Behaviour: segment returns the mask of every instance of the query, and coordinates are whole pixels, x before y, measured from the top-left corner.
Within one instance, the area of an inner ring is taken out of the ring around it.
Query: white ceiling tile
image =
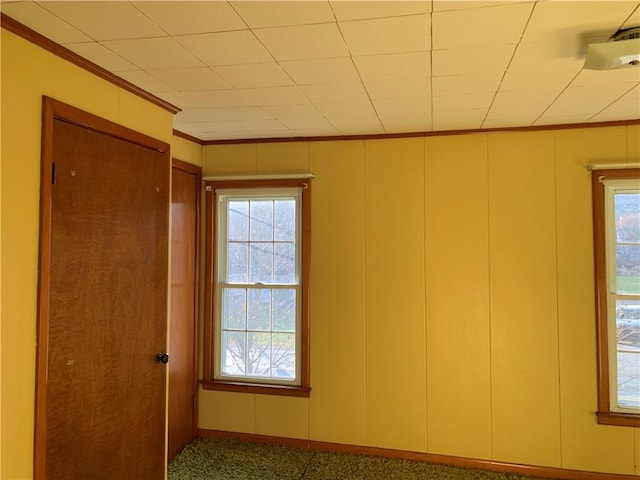
[[[357,82],[361,80],[355,68],[352,61],[349,57],[312,60],[304,60],[281,62],[279,63],[284,69],[298,85],[328,84]]]
[[[520,109],[516,108],[506,109],[500,109],[492,108],[487,115],[483,124],[483,128],[505,127],[510,125],[517,126],[531,125],[541,114],[545,107],[544,106],[536,108],[524,108]]]
[[[350,116],[344,117],[333,117],[329,119],[331,124],[343,135],[369,134],[384,133],[384,129],[377,116]]]
[[[324,116],[312,105],[289,105],[287,106],[267,106],[263,107],[263,110],[273,117],[282,120],[280,121],[286,120],[322,118]]]
[[[249,30],[241,31],[188,35],[174,37],[185,47],[206,64],[210,66],[229,65],[238,65],[248,63],[272,62],[273,58]]]
[[[418,52],[391,54],[360,56],[352,57],[362,78],[368,80],[398,79],[416,77],[427,77],[431,75],[430,56],[430,52]]]
[[[577,56],[586,52],[586,45],[590,38],[606,41],[625,21],[637,6],[637,2],[608,0],[609,1],[576,1],[538,2],[522,39],[525,43],[542,41],[555,43],[567,55]]]
[[[373,101],[376,112],[381,115],[397,115],[427,112],[430,114],[431,110],[431,97],[417,97],[415,98],[377,100]]]
[[[439,12],[433,13],[432,25],[433,31],[433,49],[440,49],[474,47],[492,45],[516,44],[520,39],[535,3],[521,3],[519,4],[507,4],[488,8]],[[486,28],[485,25],[491,25],[491,28]]]
[[[430,121],[411,121],[399,119],[398,121],[384,121],[383,124],[385,132],[390,134],[395,133],[420,132],[427,132],[432,130],[432,125]]]
[[[474,117],[473,118],[458,116],[457,118],[435,119],[432,124],[434,131],[467,130],[474,129],[480,129],[483,123],[482,118]]]
[[[581,123],[586,122],[593,114],[577,114],[575,115],[544,115],[537,119],[532,125],[549,125]]]
[[[309,101],[297,86],[286,86],[282,87],[274,87],[250,89],[238,90],[246,98],[252,101],[251,105],[266,106],[301,105],[309,104]]]
[[[207,108],[230,107],[235,107],[256,106],[255,101],[241,90],[214,90],[210,91],[201,91],[173,92],[159,95],[164,99],[177,106],[183,109],[192,108]]]
[[[369,55],[391,53],[400,53],[430,50],[430,15],[424,13],[423,15],[352,21],[339,23],[340,29],[352,55]]]
[[[174,92],[173,88],[147,73],[141,70],[135,70],[131,71],[124,71],[118,72],[118,76],[152,93],[165,92]]]
[[[623,68],[625,69],[607,70],[589,70],[585,69],[581,70],[577,77],[571,82],[571,86],[580,86],[599,85],[603,86],[618,83],[627,83],[640,82],[640,68]]]
[[[347,102],[331,103],[319,103],[314,106],[327,118],[355,116],[364,117],[376,116],[376,113],[370,102],[357,102],[345,101]]]
[[[515,45],[502,45],[491,47],[480,47],[442,50],[436,50],[432,52],[432,71],[434,76],[457,75],[467,75],[481,72],[485,75],[500,75],[504,73],[515,49]]]
[[[327,1],[246,1],[234,1],[230,4],[249,26],[253,28],[298,25],[333,22],[334,17]]]
[[[403,79],[397,80],[393,79],[389,80],[366,80],[365,85],[370,98],[373,100],[394,99],[421,97],[426,97],[430,95],[430,81],[429,77],[415,77],[413,78]]]
[[[274,117],[259,107],[235,107],[231,108],[194,108],[186,109],[178,113],[175,117],[177,121],[184,123],[192,123],[213,121],[242,120],[260,120],[273,119]]]
[[[148,73],[170,86],[179,91],[204,90],[226,89],[231,88],[230,84],[218,75],[206,67],[198,68],[171,69],[153,70],[148,70]]]
[[[340,0],[331,2],[331,6],[337,20],[341,21],[361,19],[367,19],[422,14],[431,12],[431,2],[426,0],[416,1],[418,0],[408,1],[397,0],[391,1],[344,1]]]
[[[254,31],[260,41],[278,61],[327,58],[348,56],[348,51],[335,24],[319,24],[315,25],[293,26],[259,29]]]
[[[363,86],[359,83],[345,83],[347,84],[324,85],[309,85],[300,87],[303,92],[314,104],[325,103],[360,102],[368,102],[369,99]]]
[[[431,123],[431,111],[412,111],[414,112],[392,113],[380,113],[379,116],[385,128],[387,128],[393,125],[418,125],[416,124],[426,125]]]
[[[214,121],[222,121],[227,119],[225,115],[225,110],[229,110],[231,109],[209,108],[186,108],[174,115],[174,119],[176,123],[182,123],[180,124]]]
[[[193,34],[246,29],[246,25],[226,1],[138,1],[132,4],[164,30],[171,35]]]
[[[555,101],[544,114],[544,116],[562,116],[566,115],[571,116],[587,114],[594,115],[599,112],[634,88],[635,84],[614,84],[605,89],[598,86],[572,87],[567,88]]]
[[[55,42],[60,44],[76,42],[88,42],[93,39],[86,35],[76,28],[37,4],[33,2],[18,2],[16,3],[2,3],[2,12],[10,17],[26,26],[35,30]]]
[[[558,88],[536,89],[535,88],[519,89],[507,91],[499,91],[496,96],[493,103],[493,107],[499,109],[511,109],[516,110],[520,108],[529,108],[535,106],[541,106],[543,110],[548,106],[559,96],[563,89],[563,87]]]
[[[495,94],[490,93],[488,94],[454,95],[450,95],[435,97],[433,99],[433,108],[434,116],[438,116],[442,113],[454,110],[462,111],[466,109],[488,109],[492,102]]]
[[[232,85],[237,88],[255,88],[293,85],[293,82],[280,66],[274,62],[268,63],[260,63],[240,65],[233,65],[212,67],[215,72],[225,79]]]
[[[632,12],[626,21],[621,27],[621,29],[626,29],[634,27],[637,27],[640,23],[640,3],[639,3],[635,10]]]
[[[510,3],[522,3],[524,0],[506,0],[488,1],[474,0],[470,1],[454,0],[433,0],[433,11],[436,12],[454,10],[470,9],[492,7],[490,6],[504,5]]]
[[[529,74],[533,77],[545,77],[548,73],[554,75],[558,73],[561,75],[565,72],[572,71],[577,74],[584,64],[584,57],[578,57],[571,55],[568,51],[564,51],[565,46],[554,42],[544,41],[529,43],[522,43],[517,47],[509,68],[509,73],[515,75],[525,72]],[[545,75],[540,75],[541,72],[545,72]]]
[[[68,49],[104,68],[112,72],[116,72],[128,70],[136,70],[137,67],[117,54],[97,42],[89,42],[85,43],[75,43],[63,45]]]
[[[111,40],[144,38],[161,36],[165,34],[161,29],[128,2],[118,1],[46,1],[39,4],[45,8],[96,40]]]
[[[308,131],[311,129],[323,129],[321,130],[333,129],[333,127],[325,118],[321,117],[319,118],[301,118],[295,119],[289,118],[283,119],[279,119],[285,126],[291,129],[296,130],[303,130]]]
[[[497,91],[502,78],[502,73],[498,72],[487,76],[481,75],[453,75],[433,77],[431,80],[432,92],[433,96],[464,94],[477,94]]]
[[[104,46],[118,54],[130,62],[144,69],[182,68],[199,67],[203,64],[187,50],[170,37],[163,38],[157,38],[126,40],[120,40],[101,42]]]
[[[640,119],[640,85],[638,85],[623,96],[608,106],[588,121],[626,120],[624,119]]]

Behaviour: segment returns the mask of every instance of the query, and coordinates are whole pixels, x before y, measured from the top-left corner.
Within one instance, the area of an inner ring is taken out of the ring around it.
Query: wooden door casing
[[[155,363],[155,354],[166,351],[167,339],[169,163],[167,145],[50,99],[45,99],[43,130],[43,158],[36,407],[35,478],[148,479],[165,478],[166,366]]]
[[[172,459],[189,443],[197,436],[198,348],[199,288],[199,264],[201,168],[178,160],[174,159],[172,173],[171,262],[171,302],[169,342],[170,342],[168,425],[168,460]]]

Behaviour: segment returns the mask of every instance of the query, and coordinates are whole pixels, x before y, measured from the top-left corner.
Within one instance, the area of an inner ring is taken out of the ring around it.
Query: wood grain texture
[[[77,126],[89,117],[47,98],[43,113],[43,170],[38,334],[35,463],[35,478],[161,478],[164,474],[166,373],[164,367],[155,363],[155,354],[166,349],[167,305],[169,165],[167,153],[98,132],[103,120],[91,129]],[[56,167],[55,178],[51,175],[53,161]]]
[[[170,359],[169,366],[168,457],[169,461],[187,445],[197,434],[198,341],[199,295],[199,259],[201,176],[201,168],[173,159],[172,164],[172,209],[171,232],[171,304],[169,346]]]

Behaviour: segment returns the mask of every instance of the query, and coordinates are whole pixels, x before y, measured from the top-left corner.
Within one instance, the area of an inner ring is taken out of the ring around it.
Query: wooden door
[[[199,264],[199,210],[201,186],[201,168],[177,160],[173,160],[172,177],[171,263],[171,299],[170,332],[169,336],[171,361],[169,365],[168,460],[172,459],[189,443],[197,436],[197,386],[198,374],[197,337],[199,305],[198,280]]]
[[[36,478],[59,479],[163,479],[165,470],[166,393],[166,365],[156,362],[156,354],[165,352],[167,339],[169,165],[168,154],[55,117],[49,138],[45,135],[43,150],[52,145],[52,175],[43,175],[43,183],[49,178],[52,184],[43,189],[39,334],[36,427]],[[50,212],[50,237],[47,243],[47,218]]]

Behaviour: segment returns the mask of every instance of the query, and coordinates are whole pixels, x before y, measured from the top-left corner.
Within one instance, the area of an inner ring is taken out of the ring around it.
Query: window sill
[[[597,412],[598,424],[619,426],[640,427],[640,414],[631,414],[608,412]]]
[[[227,391],[234,392],[273,395],[300,397],[310,397],[311,387],[262,384],[219,381],[205,381],[201,382],[204,390],[210,390]]]

